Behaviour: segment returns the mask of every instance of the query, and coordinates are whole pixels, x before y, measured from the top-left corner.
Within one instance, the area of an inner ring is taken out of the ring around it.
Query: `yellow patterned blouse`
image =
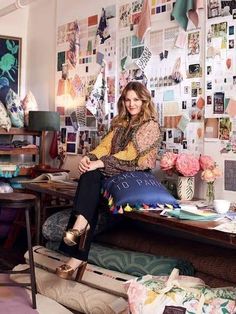
[[[104,165],[104,169],[100,169],[103,174],[107,176],[111,176],[126,171],[143,170],[155,168],[156,163],[158,146],[160,139],[160,129],[158,124],[155,120],[144,121],[141,125],[134,127],[127,132],[127,127],[123,127],[115,128],[109,132],[102,140],[100,144],[92,151],[88,155],[92,161],[93,160],[99,159],[103,161]]]

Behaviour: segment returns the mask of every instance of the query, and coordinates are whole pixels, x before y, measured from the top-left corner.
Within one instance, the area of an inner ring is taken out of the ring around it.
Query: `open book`
[[[76,184],[75,182],[70,180],[69,178],[69,174],[66,172],[59,172],[55,173],[46,173],[42,174],[37,177],[33,179],[17,181],[19,183],[38,183],[51,182],[65,184],[71,185],[75,186]]]

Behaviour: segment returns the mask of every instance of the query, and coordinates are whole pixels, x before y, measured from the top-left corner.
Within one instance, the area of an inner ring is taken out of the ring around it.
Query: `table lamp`
[[[60,129],[60,116],[58,112],[48,111],[29,111],[29,124],[28,129],[34,131],[41,131],[42,133],[41,137],[40,150],[39,164],[38,167],[40,169],[50,168],[50,166],[45,164],[46,155],[45,153],[46,149],[46,145],[45,147],[46,141],[45,142],[46,136],[46,132],[49,131],[59,131]]]

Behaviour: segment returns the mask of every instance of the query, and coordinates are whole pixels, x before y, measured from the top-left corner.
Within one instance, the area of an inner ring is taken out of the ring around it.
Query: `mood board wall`
[[[226,164],[223,160],[228,159],[233,162],[236,145],[235,130],[236,98],[236,56],[234,46],[236,38],[236,1],[202,1],[197,10],[183,11],[176,6],[185,0],[174,1],[170,0],[98,1],[68,1],[58,0],[57,16],[56,67],[56,109],[61,115],[60,149],[69,154],[83,154],[93,148],[108,129],[110,120],[116,113],[116,102],[123,87],[131,80],[138,80],[147,85],[159,112],[159,118],[163,131],[163,140],[159,154],[167,150],[177,152],[190,152],[197,155],[214,151],[214,156],[223,170]],[[140,34],[140,21],[148,22],[148,12],[150,12],[150,29],[142,40]],[[219,190],[225,191],[225,176],[219,182]]]

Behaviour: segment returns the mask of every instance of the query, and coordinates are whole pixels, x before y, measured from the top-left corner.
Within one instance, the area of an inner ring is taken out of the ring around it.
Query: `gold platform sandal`
[[[81,262],[81,264],[75,269],[74,269],[70,266],[66,264],[64,264],[56,268],[56,275],[61,278],[63,279],[70,280],[72,279],[73,274],[77,271],[75,278],[75,282],[76,281],[80,282],[82,278],[86,268],[87,264],[87,262]]]
[[[78,242],[79,244],[79,249],[83,250],[84,249],[87,236],[89,229],[89,224],[87,223],[84,229],[80,230],[74,229],[69,229],[69,230],[64,232],[63,237],[63,242],[69,246],[73,246],[77,245]]]

